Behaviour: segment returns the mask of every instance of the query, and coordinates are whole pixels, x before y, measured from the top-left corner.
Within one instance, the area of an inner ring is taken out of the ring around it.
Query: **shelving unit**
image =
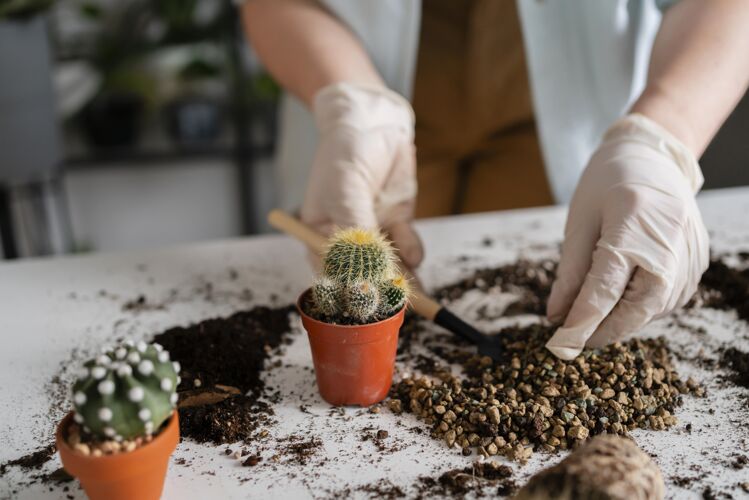
[[[246,91],[257,74],[249,67],[239,13],[236,6],[230,0],[215,0],[222,5],[217,21],[208,27],[169,34],[154,47],[143,46],[144,51],[173,46],[212,43],[221,49],[227,62],[227,92],[223,106],[224,130],[215,141],[192,147],[179,146],[169,137],[162,114],[164,103],[158,103],[156,111],[145,120],[139,134],[140,138],[133,146],[111,148],[93,147],[88,144],[80,127],[72,120],[64,124],[63,135],[65,150],[61,172],[109,167],[115,164],[137,164],[146,167],[153,163],[173,164],[198,158],[224,158],[232,162],[237,171],[239,195],[242,212],[242,232],[247,235],[257,232],[254,222],[251,176],[256,160],[270,157],[275,150],[274,121],[269,102],[248,102]],[[58,61],[86,60],[92,57],[91,47],[78,41],[71,46],[61,45],[57,48]]]

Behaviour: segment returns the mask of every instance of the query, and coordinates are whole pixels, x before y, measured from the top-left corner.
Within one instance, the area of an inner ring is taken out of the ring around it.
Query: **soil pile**
[[[290,330],[289,315],[294,307],[271,308],[259,306],[250,310],[236,313],[226,318],[209,319],[187,327],[175,327],[155,336],[154,340],[170,352],[171,358],[180,363],[182,381],[178,389],[182,394],[189,394],[191,398],[199,399],[195,392],[211,393],[205,399],[212,403],[180,407],[180,428],[182,436],[192,438],[199,442],[226,443],[249,440],[258,427],[271,423],[273,411],[270,405],[258,400],[262,395],[264,386],[261,376],[266,361],[273,352],[288,340]],[[225,388],[236,388],[238,393],[227,392]],[[211,396],[220,395],[218,402]]]

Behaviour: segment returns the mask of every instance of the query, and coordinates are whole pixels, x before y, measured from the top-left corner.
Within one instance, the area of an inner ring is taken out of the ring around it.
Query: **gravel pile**
[[[388,407],[395,412],[412,412],[431,425],[433,436],[471,456],[474,449],[483,456],[504,455],[513,460],[526,461],[535,450],[554,451],[574,448],[593,435],[604,433],[623,434],[635,428],[663,429],[675,425],[677,420],[673,413],[684,394],[704,395],[704,391],[693,379],[681,380],[671,364],[669,351],[664,339],[634,339],[623,344],[617,343],[600,350],[587,350],[572,361],[558,360],[543,346],[555,328],[541,323],[523,327],[508,327],[495,335],[503,348],[506,358],[495,365],[490,358],[456,352],[450,361],[462,365],[464,374],[455,377],[445,366],[435,365],[426,376],[405,379],[394,385]]]

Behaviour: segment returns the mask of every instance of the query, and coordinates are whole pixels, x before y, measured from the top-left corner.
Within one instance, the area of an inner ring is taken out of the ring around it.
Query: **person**
[[[261,61],[293,98],[284,102],[280,162],[285,169],[284,186],[310,170],[301,210],[302,220],[326,232],[336,225],[382,226],[389,234],[407,265],[417,267],[423,256],[422,244],[410,224],[414,216],[570,202],[560,262],[547,307],[549,319],[562,323],[546,346],[561,359],[573,359],[586,346],[601,346],[627,337],[651,321],[687,303],[709,262],[708,236],[694,198],[704,180],[697,160],[747,88],[749,80],[749,3],[741,0],[607,0],[516,0],[246,0],[242,8],[245,30]]]

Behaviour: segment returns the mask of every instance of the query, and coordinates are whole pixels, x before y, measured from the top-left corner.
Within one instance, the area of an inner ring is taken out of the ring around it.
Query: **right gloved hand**
[[[314,98],[313,110],[320,138],[318,149],[313,163],[300,218],[323,234],[330,234],[335,227],[380,227],[389,235],[405,264],[411,268],[418,266],[424,256],[421,241],[411,226],[417,189],[414,139],[414,113],[407,100],[387,88],[347,83],[336,83],[320,90]]]

